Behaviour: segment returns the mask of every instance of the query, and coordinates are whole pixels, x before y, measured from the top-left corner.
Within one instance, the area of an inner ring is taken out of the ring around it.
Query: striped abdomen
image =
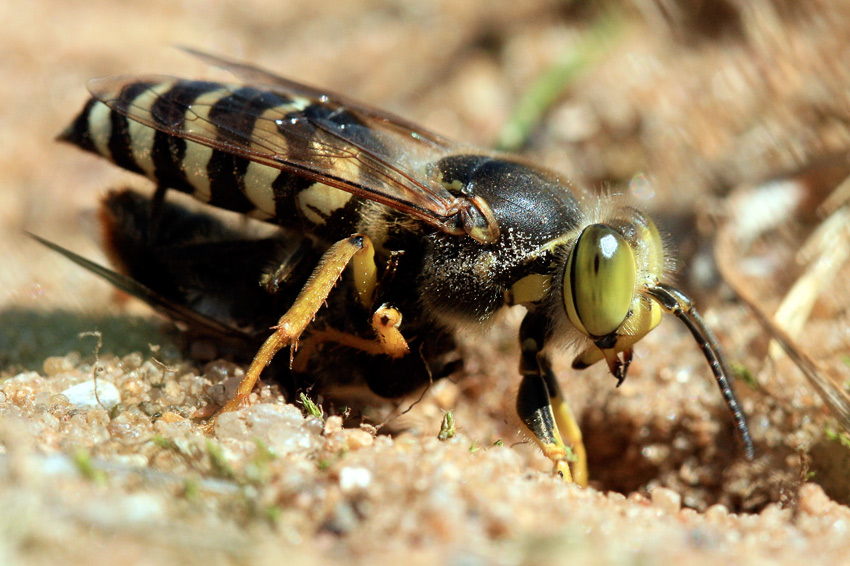
[[[250,160],[237,153],[253,146],[267,154],[271,143],[276,153],[312,155],[311,159],[333,160],[335,156],[318,154],[309,135],[285,138],[275,130],[275,125],[288,117],[327,116],[341,124],[357,119],[336,108],[321,105],[307,98],[289,97],[252,87],[166,78],[151,80],[129,80],[115,83],[114,90],[89,100],[80,114],[59,138],[107,158],[126,169],[147,176],[161,187],[182,191],[205,203],[282,225],[303,229],[327,238],[345,237],[358,230],[359,209],[363,202],[349,193],[284,170]],[[192,141],[193,137],[214,142],[208,145]],[[351,165],[340,161],[339,167]]]

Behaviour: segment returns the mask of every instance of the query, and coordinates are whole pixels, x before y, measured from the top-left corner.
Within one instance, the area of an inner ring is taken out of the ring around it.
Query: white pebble
[[[351,466],[340,469],[339,479],[340,487],[343,493],[348,493],[365,490],[371,482],[372,476],[371,471],[363,467],[356,467]]]
[[[110,409],[121,402],[120,393],[116,386],[109,382],[102,380],[98,380],[96,388],[97,396],[95,394],[95,380],[90,380],[67,388],[62,393],[71,405],[84,409],[103,408]]]

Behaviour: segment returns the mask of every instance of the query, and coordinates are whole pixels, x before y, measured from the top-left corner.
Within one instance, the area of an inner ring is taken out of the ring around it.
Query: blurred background
[[[701,304],[739,370],[739,386],[763,459],[708,487],[696,484],[741,455],[715,385],[702,374],[690,381],[680,368],[708,373],[698,349],[678,326],[667,322],[641,346],[631,380],[618,392],[602,373],[564,383],[586,429],[592,473],[602,487],[627,493],[652,481],[681,488],[691,482],[690,504],[701,509],[717,501],[745,510],[759,509],[812,470],[832,496],[847,501],[841,431],[810,384],[781,353],[767,359],[769,336],[723,282],[724,276],[756,297],[761,308],[772,314],[797,279],[808,274],[815,284],[803,291],[806,315],[796,318],[802,351],[827,369],[833,389],[847,382],[848,302],[843,254],[847,241],[846,223],[839,216],[818,251],[800,257],[800,248],[846,201],[837,190],[850,172],[850,3],[779,0],[581,0],[346,1],[244,0],[237,2],[150,0],[139,2],[40,0],[0,4],[0,321],[0,361],[4,370],[38,369],[44,356],[91,349],[75,333],[95,327],[105,331],[106,350],[122,354],[163,340],[159,323],[144,306],[119,300],[107,285],[25,237],[28,230],[103,263],[93,211],[106,189],[127,184],[144,188],[146,182],[53,139],[84,105],[87,78],[113,74],[156,73],[225,80],[227,76],[173,47],[178,44],[239,59],[306,83],[319,85],[396,113],[459,141],[524,154],[593,190],[628,193],[635,205],[655,215],[681,259],[677,279]],[[515,349],[494,378],[486,353],[472,351],[465,390],[491,416],[510,412],[513,401],[497,394],[515,385]],[[688,449],[651,443],[669,437],[670,427],[691,427],[682,414],[705,402],[712,423],[707,446],[719,433],[728,445],[704,449],[694,461]],[[722,251],[730,271],[718,271],[717,236],[727,234]],[[497,348],[512,348],[516,330],[496,339]],[[477,425],[467,421],[468,430],[485,430],[493,421]],[[826,251],[824,271],[810,272]],[[690,461],[692,476],[680,474],[682,464]]]

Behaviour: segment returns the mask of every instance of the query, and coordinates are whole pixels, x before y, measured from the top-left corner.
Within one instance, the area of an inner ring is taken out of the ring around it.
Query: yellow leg
[[[553,462],[554,466],[553,472],[569,483],[577,483],[583,487],[586,487],[586,484],[580,484],[572,474],[568,461],[568,455],[562,443],[559,445],[545,445],[541,446],[544,455]]]
[[[541,449],[545,457],[553,462],[555,472],[569,482],[574,482],[586,487],[586,468],[583,469],[583,476],[576,474],[575,468],[572,473],[570,467],[571,454],[563,442],[547,388],[545,382],[541,376],[536,374],[526,374],[521,381],[517,397],[517,411],[520,418],[531,434],[533,439]]]
[[[569,481],[574,482],[583,487],[587,486],[588,478],[586,451],[583,443],[581,431],[564,398],[547,358],[542,352],[547,328],[544,320],[529,313],[524,320],[520,330],[522,356],[519,370],[523,376],[517,396],[517,413],[547,458],[553,462],[555,471]]]
[[[311,332],[307,340],[311,349],[323,342],[333,342],[374,355],[386,355],[393,359],[398,359],[409,353],[409,345],[399,330],[402,318],[401,313],[396,309],[383,304],[373,314],[371,323],[377,339],[371,339],[339,331],[333,328],[327,328]],[[301,352],[295,362],[302,364],[298,361]]]
[[[259,379],[261,373],[281,348],[292,345],[293,350],[297,348],[299,338],[323,304],[346,267],[355,258],[362,260],[364,255],[369,261],[354,261],[355,275],[358,292],[362,301],[370,300],[377,283],[377,272],[374,263],[374,249],[370,239],[364,235],[356,235],[332,245],[321,259],[318,265],[290,308],[279,320],[278,324],[273,328],[274,332],[265,342],[255,356],[245,376],[239,385],[235,396],[222,408],[221,412],[228,412],[240,408],[245,402]]]
[[[588,479],[587,460],[586,452],[581,431],[569,407],[565,401],[559,386],[550,371],[551,379],[546,379],[549,394],[557,430],[565,443],[571,446],[574,457],[572,464],[573,481],[583,487],[587,486]]]
[[[370,309],[373,303],[375,289],[378,283],[377,272],[377,268],[374,257],[375,255],[374,247],[370,239],[365,236],[361,236],[364,240],[364,245],[360,251],[351,258],[354,275],[354,285],[361,303],[365,308]]]
[[[378,338],[378,341],[381,346],[381,352],[394,359],[398,359],[409,353],[409,345],[399,330],[402,320],[401,312],[396,309],[385,304],[380,306],[373,315],[372,320],[372,326]]]

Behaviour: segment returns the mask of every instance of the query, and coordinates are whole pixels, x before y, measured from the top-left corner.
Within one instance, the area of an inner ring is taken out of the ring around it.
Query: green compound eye
[[[578,238],[568,260],[564,281],[565,305],[569,319],[577,328],[592,337],[601,337],[612,333],[621,325],[627,316],[634,297],[636,280],[636,261],[633,251],[621,234],[606,225],[596,224],[587,227]]]

